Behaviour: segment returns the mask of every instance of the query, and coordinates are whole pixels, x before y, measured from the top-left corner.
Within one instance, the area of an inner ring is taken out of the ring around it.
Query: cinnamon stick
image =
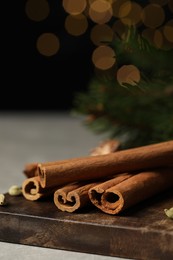
[[[68,160],[73,161],[78,161],[78,158],[71,158],[73,159],[68,159],[55,161],[40,163],[34,163],[26,164],[24,169],[23,172],[28,178],[35,177],[33,176],[38,176],[38,167],[39,165],[46,166],[56,165],[64,163],[68,163],[70,161]]]
[[[98,183],[88,183],[74,182],[76,183],[72,183],[68,184],[60,189],[57,190],[54,194],[54,202],[57,207],[58,208],[62,211],[73,212],[79,209],[90,203],[88,192],[89,189],[97,184]],[[120,147],[120,142],[116,140],[107,140],[103,142],[102,142],[90,152],[90,156],[94,156],[104,154],[108,154],[114,152],[116,152]]]
[[[98,186],[98,182],[92,183],[83,183],[77,182],[79,183],[71,183],[57,190],[54,194],[54,202],[57,207],[58,208],[62,211],[73,212],[79,209],[80,207],[80,209],[90,203],[90,200],[88,192],[91,188],[96,186],[97,184]],[[128,178],[132,175],[130,174],[121,174],[117,176],[116,177],[116,181],[114,181],[115,184],[119,183]],[[112,180],[111,183],[112,185]]]
[[[31,163],[26,165],[23,172],[29,179],[30,180],[26,180],[23,184],[23,196],[29,200],[38,200],[39,198],[47,196],[47,194],[53,193],[55,189],[55,187],[53,190],[49,189],[43,189],[40,185],[39,180],[36,176],[38,175],[38,167],[39,163]],[[113,152],[114,152],[119,148],[120,144],[117,140],[106,140],[97,146],[94,150],[98,154],[106,153],[107,154]],[[64,160],[53,161],[40,164],[43,166],[56,165],[64,163],[68,163],[70,161],[68,159]],[[77,191],[79,195],[79,199],[81,195],[81,197],[80,208],[84,203],[84,190],[83,192],[81,187],[81,189],[79,188],[81,184],[79,185],[78,183],[78,186],[79,190]],[[92,185],[86,185],[86,186],[87,192],[91,186],[92,188]],[[78,158],[75,158],[70,160],[74,162],[78,160]],[[92,154],[93,150],[89,155],[94,156],[95,154],[96,153]],[[88,199],[87,199],[89,202],[89,198],[87,194]],[[32,178],[35,177],[37,178]]]
[[[24,169],[23,172],[26,176],[28,178],[34,177],[36,175],[36,171],[37,169],[38,163],[29,163],[31,164],[26,164]]]
[[[33,177],[32,177],[25,180],[24,181],[22,185],[22,193],[23,195],[27,200],[34,201],[38,200],[44,197],[46,197],[54,193],[55,189],[56,188],[47,189],[43,189],[40,185],[39,180],[37,176]]]
[[[114,180],[111,180],[102,184],[98,185],[94,187],[89,190],[89,195],[90,199],[93,204],[104,212],[110,214],[117,214],[122,211],[148,198],[173,186],[173,168],[168,169],[160,169],[143,172],[137,174],[125,180],[118,184],[114,184]],[[112,186],[111,184],[112,181]]]
[[[55,185],[62,185],[67,184],[71,182],[89,180],[100,179],[108,176],[112,176],[118,173],[143,170],[143,169],[154,168],[171,164],[173,157],[173,141],[165,142],[146,146],[130,149],[104,155],[89,157],[78,158],[77,160],[68,160],[68,163],[64,163],[56,165],[46,166],[38,165],[39,176],[38,174],[40,183],[43,188],[48,187]]]
[[[105,154],[107,154],[115,152],[120,149],[121,144],[118,140],[110,139],[111,140],[107,140],[103,142],[102,142],[92,150],[91,151],[89,155],[92,156],[100,155]],[[30,178],[38,175],[38,171],[37,169],[40,164],[43,166],[55,165],[68,162],[69,160],[69,159],[66,159],[67,160],[61,160],[48,162],[42,163],[34,163],[26,164],[24,169],[23,172],[28,178]],[[72,158],[74,159],[70,159],[71,160],[75,161],[79,159],[80,158]]]
[[[54,196],[54,202],[58,209],[62,210],[60,211],[73,212],[91,203],[89,197],[88,193],[89,189],[96,185],[98,183],[89,183],[85,184],[77,183],[70,183],[62,188],[55,191]]]

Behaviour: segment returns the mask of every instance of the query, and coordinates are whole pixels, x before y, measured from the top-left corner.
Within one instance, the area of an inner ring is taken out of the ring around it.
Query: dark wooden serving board
[[[173,259],[173,220],[167,218],[164,212],[164,208],[169,208],[173,206],[173,191],[169,191],[144,202],[126,211],[119,216],[113,216],[103,213],[92,206],[84,209],[77,213],[65,213],[60,211],[56,208],[51,200],[45,200],[37,202],[31,202],[26,200],[22,197],[14,197],[7,195],[8,205],[0,207],[0,241],[3,241],[22,244],[84,252],[113,256],[138,259],[145,259],[150,260],[154,259],[165,260]]]

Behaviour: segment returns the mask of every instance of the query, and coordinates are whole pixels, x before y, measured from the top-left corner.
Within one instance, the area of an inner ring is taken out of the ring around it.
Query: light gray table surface
[[[25,164],[32,162],[39,162],[59,160],[88,155],[90,151],[102,141],[106,139],[107,135],[97,135],[92,132],[83,125],[83,118],[74,116],[67,112],[65,113],[40,113],[36,112],[28,113],[4,113],[0,112],[0,163],[1,167],[0,174],[0,193],[4,193],[8,191],[9,187],[14,184],[21,185],[25,177],[22,173]],[[79,259],[88,260],[97,260],[120,259],[120,258],[97,255],[60,250],[6,243],[0,241],[0,259],[31,260],[40,259],[44,260],[57,258],[58,259],[75,260]]]

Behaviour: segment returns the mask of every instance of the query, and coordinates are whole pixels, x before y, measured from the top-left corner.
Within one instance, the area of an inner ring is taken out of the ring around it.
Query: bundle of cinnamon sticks
[[[61,211],[73,212],[91,203],[104,212],[110,214],[117,214],[123,210],[132,206],[148,198],[173,186],[173,141],[164,142],[126,150],[119,150],[120,146],[116,141],[109,141],[98,147],[104,149],[95,149],[88,157],[75,158],[53,162],[28,164],[23,171],[27,177],[22,186],[22,191],[25,198],[33,201],[53,194],[54,205]]]

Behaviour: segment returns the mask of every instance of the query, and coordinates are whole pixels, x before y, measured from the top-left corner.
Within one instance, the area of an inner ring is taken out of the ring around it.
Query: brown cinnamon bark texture
[[[34,177],[36,172],[38,163],[29,163],[31,164],[26,164],[24,169],[23,172],[26,176],[28,178]]]
[[[55,161],[40,163],[36,163],[26,164],[25,169],[24,167],[23,173],[29,178],[36,176],[38,176],[38,165],[47,166],[62,164],[67,163],[70,161],[68,160],[73,161],[78,161],[78,158],[71,158],[73,159],[68,159]]]
[[[117,140],[116,140],[110,139],[112,140],[107,140],[103,142],[96,147],[90,152],[90,156],[94,156],[98,155],[107,154],[115,152],[120,149],[121,143]],[[70,160],[68,159],[64,160],[61,160],[48,162],[42,163],[34,163],[26,164],[24,169],[23,172],[28,178],[30,178],[38,175],[38,165],[40,164],[43,166],[55,165],[68,162]],[[77,158],[73,158],[75,159],[70,159],[71,161],[73,160],[75,161],[79,159]]]
[[[173,168],[168,169],[164,169],[160,169],[143,172],[137,174],[125,180],[120,183],[115,185],[114,181],[112,180],[96,186],[89,190],[89,195],[90,199],[93,204],[104,212],[110,214],[117,214],[122,211],[148,198],[173,186]],[[110,185],[112,181],[112,186]]]
[[[44,196],[42,192],[43,189],[41,187],[38,180],[38,177],[32,177],[27,179],[23,182],[22,187],[22,191],[23,195],[26,199],[34,201],[34,200],[38,200],[40,198]]]
[[[60,211],[73,212],[91,203],[89,197],[88,193],[89,189],[98,184],[96,183],[75,183],[71,183],[56,191],[55,190],[54,197],[54,202],[58,209],[62,210]]]
[[[110,176],[112,176],[118,173],[143,170],[143,169],[156,168],[162,166],[166,166],[172,163],[173,159],[173,141],[165,142],[136,148],[120,151],[111,154],[80,158],[76,160],[68,160],[68,163],[64,163],[56,165],[46,166],[39,165],[38,169],[39,171],[39,177],[40,183],[43,188],[57,185],[62,185],[67,184],[71,182],[99,179]]]
[[[25,180],[24,181],[22,185],[22,193],[23,195],[27,200],[34,201],[38,200],[45,197],[49,196],[54,193],[55,189],[57,189],[57,187],[55,188],[53,187],[49,189],[43,189],[40,185],[39,181],[38,176],[34,176],[36,177],[32,177]]]
[[[80,208],[84,207],[85,205],[90,204],[90,200],[88,191],[93,187],[97,186],[101,187],[101,183],[99,186],[98,184],[102,182],[100,181],[101,182],[89,183],[80,183],[82,182],[75,183],[71,183],[57,190],[54,194],[54,202],[57,207],[62,211],[73,212]],[[115,179],[111,179],[110,181],[104,182],[102,183],[107,183],[107,187],[111,187],[113,183],[117,184],[128,178],[132,176],[132,174],[121,174],[117,175]]]

